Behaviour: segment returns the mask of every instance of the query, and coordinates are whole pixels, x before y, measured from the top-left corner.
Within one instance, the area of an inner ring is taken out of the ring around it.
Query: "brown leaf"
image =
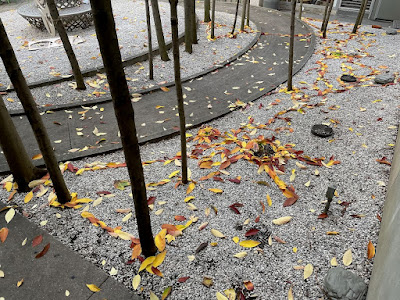
[[[254,228],[249,230],[245,233],[246,238],[247,237],[252,236],[257,234],[259,231],[259,230]]]
[[[196,254],[203,250],[207,247],[208,243],[209,242],[203,242],[205,243],[200,244],[196,250],[195,252]]]
[[[371,241],[369,241],[367,248],[367,255],[368,259],[372,259],[375,255],[375,248]]]
[[[44,256],[48,251],[50,247],[50,243],[48,243],[43,249],[42,251],[35,256],[35,258],[40,258]]]
[[[190,277],[191,276],[186,276],[188,277],[180,277],[178,280],[179,283],[183,283],[187,281]]]
[[[250,281],[244,281],[244,284],[247,290],[250,291],[254,290],[254,286],[252,282]]]
[[[323,219],[328,217],[329,216],[325,213],[321,213],[318,217],[318,219]]]
[[[202,281],[203,285],[205,285],[207,287],[211,287],[209,286],[213,285],[213,281],[211,277],[204,276],[203,279],[203,283]]]
[[[43,236],[41,235],[39,235],[35,237],[32,242],[32,247],[34,247],[38,245],[43,241]]]
[[[186,219],[187,218],[181,215],[177,215],[174,217],[176,221],[185,221]]]
[[[286,242],[279,237],[275,235],[272,237],[279,243],[285,244]]]

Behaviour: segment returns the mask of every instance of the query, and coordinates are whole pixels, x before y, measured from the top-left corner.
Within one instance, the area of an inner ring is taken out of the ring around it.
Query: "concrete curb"
[[[375,258],[367,296],[367,300],[389,299],[399,299],[400,291],[400,238],[398,230],[400,227],[400,142],[400,135],[398,135],[396,143],[386,196],[381,226]]]

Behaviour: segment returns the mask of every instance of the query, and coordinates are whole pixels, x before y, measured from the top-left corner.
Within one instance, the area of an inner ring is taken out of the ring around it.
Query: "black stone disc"
[[[357,80],[354,76],[348,75],[342,75],[340,79],[345,82],[356,82]]]
[[[330,127],[326,125],[320,124],[314,124],[311,129],[311,133],[317,136],[322,137],[328,137],[332,135],[333,135],[333,129]]]

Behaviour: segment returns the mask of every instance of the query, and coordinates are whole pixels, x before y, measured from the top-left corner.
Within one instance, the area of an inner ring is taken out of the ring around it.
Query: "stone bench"
[[[83,29],[87,28],[93,24],[93,18],[90,4],[81,4],[80,6],[70,7],[64,8],[59,10],[60,18],[62,21],[64,26],[67,31],[72,31],[76,29]],[[46,30],[42,17],[39,10],[34,3],[29,3],[22,6],[18,8],[18,13],[23,17],[33,26],[41,30]]]

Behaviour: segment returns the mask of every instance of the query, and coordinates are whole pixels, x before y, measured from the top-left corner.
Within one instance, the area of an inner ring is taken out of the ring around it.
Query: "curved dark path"
[[[290,20],[288,15],[261,7],[252,6],[252,20],[261,31],[261,35],[255,46],[239,58],[222,68],[205,75],[184,82],[186,121],[188,127],[196,126],[230,112],[229,105],[233,103],[238,99],[244,103],[253,101],[269,92],[287,80],[287,68]],[[117,124],[110,99],[100,103],[86,104],[73,107],[59,107],[43,113],[43,118],[52,141],[58,141],[53,145],[59,160],[64,161],[117,150],[121,148]],[[176,105],[176,92],[173,85],[167,93],[159,89],[145,92],[138,102],[133,103],[135,111],[135,119],[140,143],[157,140],[178,133],[178,121]],[[311,29],[302,22],[296,21],[295,56],[295,72],[299,71],[313,53],[315,42],[315,38]],[[19,132],[28,152],[32,156],[38,154],[39,150],[25,115],[13,113],[13,120]],[[235,5],[228,3],[217,3],[217,10],[234,14]],[[2,153],[0,159],[0,172],[8,172],[8,166]],[[42,164],[42,160],[36,160],[36,164]]]

